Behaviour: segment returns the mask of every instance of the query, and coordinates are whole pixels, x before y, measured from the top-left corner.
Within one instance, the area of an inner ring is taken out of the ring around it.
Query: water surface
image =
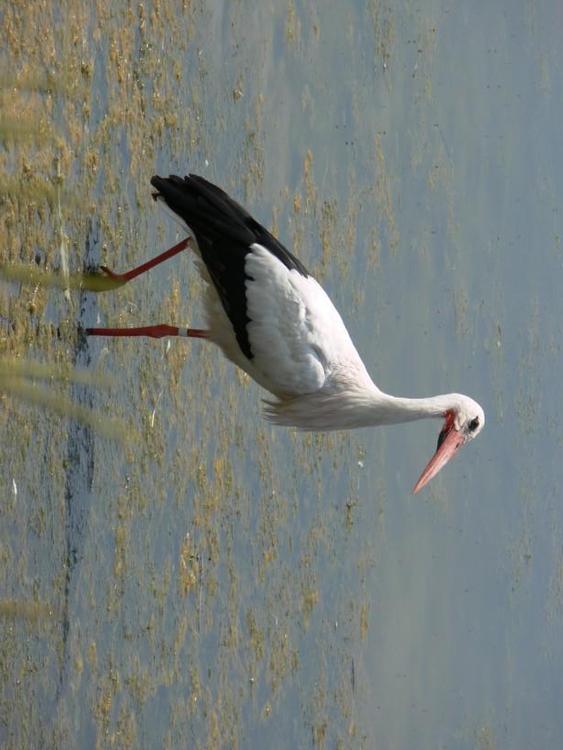
[[[560,199],[562,189],[560,12],[553,3],[453,4],[447,1],[348,3],[333,10],[295,2],[249,2],[55,3],[7,3],[1,13],[2,125],[0,216],[3,260],[74,272],[103,263],[124,270],[173,244],[180,235],[150,199],[150,175],[195,171],[223,185],[279,236],[321,280],[337,304],[377,384],[396,395],[466,392],[485,405],[487,428],[424,492],[414,498],[409,491],[434,448],[439,425],[431,422],[349,434],[301,435],[270,426],[260,419],[260,391],[202,341],[83,340],[76,332],[79,325],[200,324],[200,283],[187,253],[110,295],[2,283],[1,354],[110,375],[110,386],[50,383],[49,388],[76,403],[124,420],[137,435],[129,444],[107,440],[94,429],[5,395],[1,415],[0,584],[0,737],[4,747],[376,748],[555,748],[563,742],[560,702],[563,665],[562,429],[560,367],[562,265]]]

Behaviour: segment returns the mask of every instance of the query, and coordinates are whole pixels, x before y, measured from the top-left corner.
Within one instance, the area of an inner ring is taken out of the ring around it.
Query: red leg
[[[85,329],[86,335],[97,336],[127,337],[146,336],[154,338],[171,337],[185,337],[208,338],[210,333],[206,330],[180,327],[163,324],[157,325],[126,328],[89,328]]]
[[[101,270],[108,276],[113,279],[125,283],[147,271],[177,254],[186,248],[192,242],[189,236],[163,253],[148,261],[124,273],[119,274],[112,271],[105,266],[100,266]]]

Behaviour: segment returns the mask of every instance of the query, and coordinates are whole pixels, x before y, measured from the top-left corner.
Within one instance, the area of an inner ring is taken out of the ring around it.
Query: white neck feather
[[[347,429],[407,422],[426,418],[441,417],[449,410],[457,411],[464,397],[457,394],[448,394],[419,399],[395,397],[384,393],[374,388],[355,388],[335,393],[327,393],[319,392],[273,403],[266,402],[266,417],[277,424],[317,431]]]
[[[446,394],[423,398],[412,398],[396,397],[381,392],[371,396],[368,401],[367,410],[368,425],[380,425],[402,423],[421,419],[441,417],[449,410],[456,410],[459,406],[459,394]]]

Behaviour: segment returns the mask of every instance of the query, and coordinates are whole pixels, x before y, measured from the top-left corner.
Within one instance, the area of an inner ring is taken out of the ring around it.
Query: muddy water
[[[4,747],[188,747],[529,748],[561,745],[563,575],[560,350],[561,330],[561,60],[556,6],[497,2],[492,8],[458,8],[446,2],[349,3],[337,10],[296,3],[84,3],[5,3],[1,16],[0,215],[2,261],[64,276],[106,264],[119,270],[135,265],[180,239],[173,225],[150,200],[149,178],[155,173],[195,171],[225,186],[300,256],[332,294],[379,385],[392,392],[419,396],[456,389],[478,398],[487,412],[487,430],[422,495],[412,498],[410,488],[434,448],[438,426],[430,423],[350,434],[301,435],[271,427],[260,419],[260,391],[201,341],[84,340],[80,325],[200,324],[200,283],[186,253],[117,291],[102,294],[13,281],[1,285],[0,353],[4,362],[26,361],[28,375],[1,376],[0,631],[0,740]],[[31,362],[50,368],[48,378],[31,378]],[[69,419],[70,404],[95,416]],[[60,376],[88,372],[94,383]]]

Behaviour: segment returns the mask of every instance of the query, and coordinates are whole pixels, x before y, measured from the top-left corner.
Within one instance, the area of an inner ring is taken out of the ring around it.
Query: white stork
[[[88,335],[123,336],[184,336],[208,339],[218,345],[225,355],[276,398],[265,402],[265,416],[273,423],[311,431],[326,431],[392,424],[432,417],[444,419],[436,451],[412,490],[416,493],[430,481],[459,449],[482,431],[485,420],[483,408],[471,398],[456,393],[416,399],[391,396],[380,390],[371,379],[338,312],[326,293],[299,260],[225,192],[201,177],[191,174],[183,179],[177,176],[152,178],[153,197],[171,210],[190,236],[168,251],[125,274],[116,274],[102,266],[103,271],[119,284],[126,282],[176,254],[191,244],[198,255],[198,270],[206,283],[205,309],[207,320],[205,329],[180,328],[168,325],[154,325],[137,328],[88,328]]]

